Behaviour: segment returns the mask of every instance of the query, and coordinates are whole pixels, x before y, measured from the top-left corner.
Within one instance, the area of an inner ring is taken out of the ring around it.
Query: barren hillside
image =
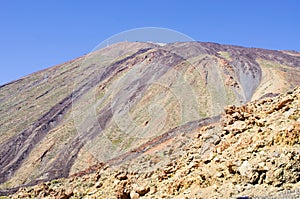
[[[299,198],[300,192],[300,87],[290,92],[273,98],[269,97],[240,106],[227,106],[221,117],[221,121],[187,131],[182,130],[177,135],[142,152],[139,156],[128,161],[123,161],[118,164],[110,162],[96,166],[91,174],[82,173],[66,179],[55,180],[24,189],[19,190],[12,198],[36,197],[41,198],[186,198],[236,198],[244,196],[248,198],[252,197],[261,198]]]
[[[300,84],[300,54],[296,52],[270,50],[197,42],[174,43],[163,45],[158,45],[151,43],[125,42],[115,44],[66,63],[38,72],[0,87],[0,193],[4,194],[12,192],[23,186],[34,185],[41,182],[73,175],[99,164],[107,162],[117,165],[135,159],[149,149],[162,148],[166,140],[175,139],[183,132],[189,132],[212,123],[217,123],[226,105],[239,105],[268,96],[275,96],[291,89]],[[165,159],[171,158],[166,154]]]

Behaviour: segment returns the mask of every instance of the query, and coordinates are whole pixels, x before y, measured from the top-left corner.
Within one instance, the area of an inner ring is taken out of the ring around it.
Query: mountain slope
[[[221,122],[203,126],[192,130],[182,131],[174,137],[165,142],[162,148],[158,146],[145,150],[142,155],[127,162],[122,162],[118,165],[110,164],[95,166],[95,172],[91,174],[72,176],[71,178],[55,180],[18,191],[12,198],[34,197],[53,198],[155,198],[235,198],[243,196],[259,198],[300,198],[300,136],[300,88],[298,87],[291,92],[275,97],[269,97],[249,103],[243,106],[229,106],[225,108],[225,112],[221,117]],[[167,154],[169,158],[165,159]]]
[[[266,94],[270,95],[286,91],[300,84],[300,54],[283,51],[277,51],[197,42],[177,43],[163,45],[157,45],[152,43],[126,42],[113,45],[72,61],[36,73],[0,87],[0,116],[1,120],[0,137],[0,181],[2,190],[25,185],[35,184],[41,181],[68,176],[88,168],[93,165],[118,157],[129,152],[154,139],[183,125],[189,126],[191,121],[200,121],[205,118],[219,115],[223,110],[224,106],[231,104],[239,105],[252,100],[257,99]]]

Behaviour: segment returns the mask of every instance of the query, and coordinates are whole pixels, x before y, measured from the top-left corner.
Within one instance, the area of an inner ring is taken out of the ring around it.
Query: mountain
[[[12,193],[20,187],[32,185],[51,180],[75,175],[101,164],[119,165],[143,156],[146,151],[165,147],[165,142],[181,135],[211,124],[218,123],[226,105],[238,106],[254,100],[277,95],[292,89],[300,83],[300,53],[292,51],[278,51],[199,42],[190,42],[162,44],[135,42],[125,42],[112,45],[66,63],[41,71],[4,85],[0,86],[0,189],[2,194]]]

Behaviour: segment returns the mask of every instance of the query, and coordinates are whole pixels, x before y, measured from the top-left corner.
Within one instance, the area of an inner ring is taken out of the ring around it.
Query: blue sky
[[[198,41],[207,41],[225,44],[230,44],[271,49],[284,49],[300,51],[300,0],[251,0],[246,1],[240,0],[212,0],[178,1],[172,0],[128,1],[64,0],[25,0],[0,0],[0,85],[31,73],[72,59],[90,52],[96,45],[115,34],[134,28],[149,27],[159,27],[172,29],[185,34]]]

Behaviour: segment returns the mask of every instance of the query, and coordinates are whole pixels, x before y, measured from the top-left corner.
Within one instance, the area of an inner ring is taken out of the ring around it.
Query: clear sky
[[[101,42],[115,34],[134,28],[149,27],[159,27],[172,29],[185,34],[198,41],[207,41],[225,44],[230,44],[271,49],[283,49],[300,51],[300,0],[196,0],[192,1],[160,0],[117,1],[83,0],[0,0],[0,85],[31,73],[72,59],[88,53]]]

